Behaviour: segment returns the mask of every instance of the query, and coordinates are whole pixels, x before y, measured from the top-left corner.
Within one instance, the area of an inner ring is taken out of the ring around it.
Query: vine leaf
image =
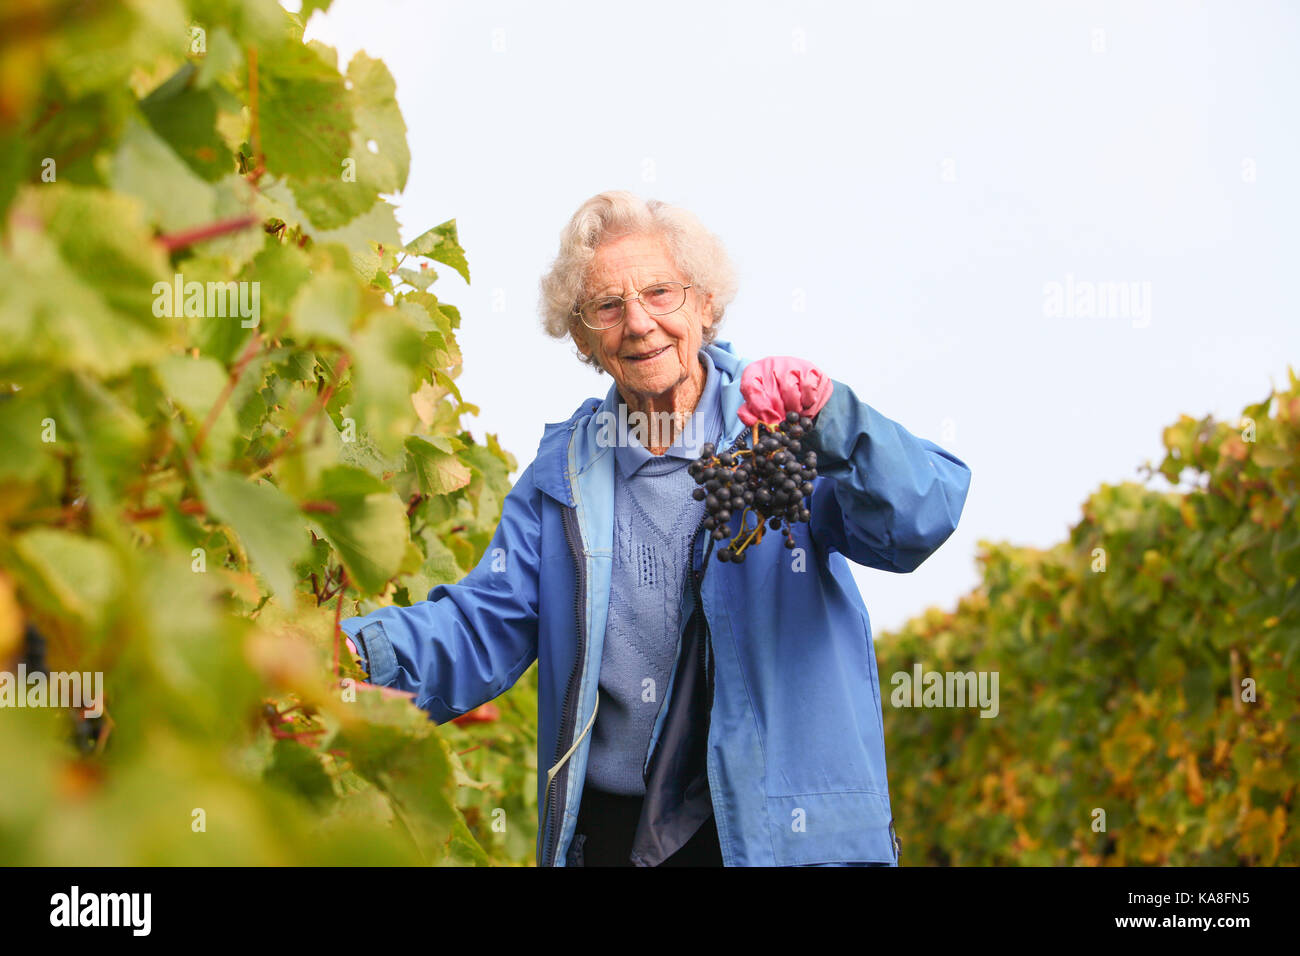
[[[147,205],[157,226],[164,232],[175,232],[210,222],[216,217],[216,198],[213,188],[186,164],[164,140],[143,123],[133,118],[127,124],[111,165],[110,183],[117,192],[138,197]]]
[[[420,489],[427,494],[442,495],[448,494],[467,485],[472,477],[471,470],[455,455],[460,443],[442,436],[425,437],[411,436],[406,439],[405,446],[419,480]]]
[[[109,544],[54,528],[37,528],[20,536],[16,541],[16,550],[29,571],[35,574],[36,589],[49,603],[48,612],[59,615],[73,614],[95,628],[102,626],[106,619],[108,605],[119,589],[122,581],[116,556]]]
[[[407,253],[427,257],[451,266],[469,283],[470,279],[469,269],[465,254],[459,242],[455,219],[443,223],[427,231],[405,246]]]
[[[312,48],[296,42],[286,42],[259,59],[259,92],[261,141],[267,169],[289,177],[306,180],[321,177],[338,177],[342,160],[347,156],[354,123],[344,79],[337,70]]]
[[[252,562],[280,601],[288,607],[293,607],[295,584],[292,570],[294,562],[305,556],[308,542],[302,517],[291,499],[268,482],[252,482],[233,472],[200,470],[194,475],[209,512],[232,528],[239,536]]]
[[[312,518],[325,538],[338,552],[353,583],[364,593],[374,594],[383,591],[387,582],[401,567],[409,540],[409,525],[404,504],[381,480],[360,468],[342,465],[324,470],[312,498],[334,504],[338,509],[332,513],[315,513]]]

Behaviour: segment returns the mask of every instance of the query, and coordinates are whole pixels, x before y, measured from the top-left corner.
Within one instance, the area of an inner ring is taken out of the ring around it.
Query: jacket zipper
[[[708,710],[711,711],[712,695],[712,680],[708,665],[711,647],[711,636],[704,615],[702,603],[702,582],[707,556],[698,571],[694,566],[694,557],[697,549],[699,533],[701,529],[697,528],[692,544],[692,567],[691,572],[694,579],[694,587],[695,607],[702,631],[702,636],[700,642],[700,653],[702,670],[708,691]]]
[[[696,608],[699,615],[703,632],[701,657],[706,687],[706,709],[711,723],[712,706],[714,698],[714,668],[709,666],[712,656],[712,634],[703,608],[702,591],[702,581],[712,554],[714,542],[711,536],[699,569],[694,571]],[[705,758],[706,772],[710,794],[718,792],[716,783],[709,760],[709,742],[706,734],[705,748],[706,752]],[[717,829],[720,845],[724,839],[723,828],[719,825],[715,806],[714,813],[714,824]],[[726,854],[723,852],[725,866]]]
[[[576,722],[577,688],[585,657],[586,630],[583,609],[587,590],[586,569],[576,543],[577,529],[572,527],[576,519],[573,507],[565,506],[562,512],[565,535],[574,559],[577,585],[575,589],[575,618],[577,633],[575,664],[567,685],[561,711],[561,720],[552,767],[560,761],[565,751],[565,742],[572,734],[572,728]],[[567,782],[569,765],[567,761],[552,779],[545,793],[543,814],[546,828],[546,839],[543,847],[542,866],[550,866],[556,852],[563,807],[555,807],[556,799]]]

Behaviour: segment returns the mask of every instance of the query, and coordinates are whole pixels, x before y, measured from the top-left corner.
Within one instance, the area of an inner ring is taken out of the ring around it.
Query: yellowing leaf
[[[468,485],[472,477],[470,469],[456,457],[449,447],[438,447],[439,439],[411,436],[406,439],[405,445],[419,479],[421,490],[428,494],[443,495]],[[441,443],[447,443],[445,438]]]

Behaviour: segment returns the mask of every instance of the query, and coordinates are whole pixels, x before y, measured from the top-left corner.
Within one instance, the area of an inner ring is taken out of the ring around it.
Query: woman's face
[[[703,295],[694,287],[686,291],[686,300],[679,310],[665,315],[650,315],[637,299],[626,302],[624,320],[612,328],[597,332],[579,323],[577,347],[585,356],[592,357],[614,378],[622,395],[630,401],[651,399],[668,400],[676,387],[693,378],[699,366],[698,352],[703,341],[703,330],[712,324],[712,294]],[[587,275],[586,299],[604,295],[632,296],[647,286],[660,281],[688,282],[674,264],[665,241],[657,235],[633,234],[609,240],[598,246]]]

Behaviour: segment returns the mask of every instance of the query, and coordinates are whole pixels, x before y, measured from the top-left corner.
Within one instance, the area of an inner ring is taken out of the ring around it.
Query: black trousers
[[[588,784],[583,789],[574,839],[569,854],[570,865],[595,866],[632,866],[630,856],[642,808],[643,797],[607,793]],[[714,818],[710,815],[688,842],[660,865],[665,867],[680,866],[724,866]]]

